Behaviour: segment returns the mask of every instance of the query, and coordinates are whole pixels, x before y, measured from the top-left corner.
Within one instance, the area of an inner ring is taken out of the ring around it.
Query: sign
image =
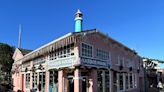
[[[73,66],[77,61],[76,57],[74,56],[69,56],[71,57],[60,58],[53,60],[48,61],[48,69],[59,69],[60,68]]]
[[[109,61],[107,61],[96,59],[89,58],[83,57],[81,57],[80,60],[81,64],[84,65],[93,67],[97,67],[101,68],[99,67],[105,68],[109,68],[110,66],[110,65]]]

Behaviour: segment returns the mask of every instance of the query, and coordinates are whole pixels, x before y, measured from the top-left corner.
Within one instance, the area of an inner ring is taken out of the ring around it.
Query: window
[[[128,66],[131,67],[133,67],[133,63],[135,63],[131,60],[128,61]]]
[[[39,72],[39,82],[41,82],[41,86],[44,88],[42,90],[46,89],[45,88],[45,72]],[[43,92],[44,92],[44,91],[43,90]]]
[[[105,60],[109,60],[111,58],[109,52],[103,50],[97,49],[96,52],[96,57],[99,59]]]
[[[110,87],[109,80],[109,71],[101,70],[97,72],[98,74],[98,78],[97,76],[98,80],[97,78],[98,82],[98,92],[109,92],[109,85]]]
[[[120,65],[124,66],[124,58],[121,58],[120,61]]]
[[[97,76],[98,80],[97,84],[98,82],[98,92],[101,92],[103,89],[103,85],[102,81],[103,83],[102,76],[102,71],[98,71],[97,75],[98,73],[98,78]]]
[[[32,79],[33,81],[33,88],[36,89],[37,87],[37,73],[33,73]]]
[[[124,66],[124,58],[119,56],[118,55],[118,59],[116,63],[117,65],[121,65]]]
[[[130,88],[133,88],[133,80],[132,73],[130,73]]]
[[[92,57],[92,46],[82,43],[82,56],[91,57]]]
[[[126,89],[130,88],[128,87],[129,85],[129,77],[127,73],[126,76],[126,80],[125,78],[126,85]]]
[[[74,54],[74,43],[73,43],[71,44],[70,44],[66,46],[59,48],[49,54],[49,60],[54,60],[59,58],[63,58],[71,56],[75,55]]]
[[[123,84],[123,74],[121,73],[119,73],[119,90],[123,90],[124,85]]]
[[[109,92],[110,83],[108,82],[110,82],[109,79],[110,75],[109,77],[109,71],[105,71],[105,81],[106,89],[105,87],[106,90],[104,91]]]
[[[117,73],[117,78],[116,76],[117,84],[117,91],[123,91],[134,88],[137,88],[136,77],[136,75],[132,73]]]
[[[30,86],[30,73],[26,73],[26,88],[29,88]]]
[[[134,73],[134,88],[137,88],[137,84],[136,75]]]

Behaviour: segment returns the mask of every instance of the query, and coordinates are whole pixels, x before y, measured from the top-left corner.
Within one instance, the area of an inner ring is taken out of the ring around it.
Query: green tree
[[[12,76],[10,74],[13,62],[14,62],[12,58],[14,51],[14,47],[7,45],[9,44],[0,43],[0,64],[1,68],[0,71],[0,75],[1,77],[0,78],[4,78],[2,77],[7,78],[5,77],[9,78],[9,76]],[[4,79],[0,79],[1,80],[6,80]],[[2,81],[0,81],[0,82],[4,82]]]
[[[12,58],[14,51],[14,47],[9,46],[8,44],[0,43],[0,63],[2,66],[2,71],[8,73],[11,71],[12,66],[13,62],[14,62]]]

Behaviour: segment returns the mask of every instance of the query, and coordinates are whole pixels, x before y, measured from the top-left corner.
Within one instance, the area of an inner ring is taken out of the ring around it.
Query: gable
[[[17,48],[16,48],[12,58],[13,58],[14,62],[15,61],[23,57],[23,55],[19,49]]]

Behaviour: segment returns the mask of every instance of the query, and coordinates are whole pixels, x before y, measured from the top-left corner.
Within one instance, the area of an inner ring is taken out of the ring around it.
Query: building
[[[145,87],[147,92],[148,90],[148,92],[152,90],[151,87],[152,89],[152,87],[157,89],[159,83],[161,82],[163,85],[164,83],[163,84],[164,80],[164,75],[163,77],[164,73],[164,69],[160,68],[160,64],[164,61],[156,60],[158,59],[145,58],[144,56],[143,61],[143,66],[145,69]]]
[[[67,34],[27,54],[21,58],[16,60],[13,65],[19,62],[19,69],[18,73],[19,77],[19,81],[17,76],[13,76],[13,80],[17,80],[20,84],[18,88],[24,92],[28,92],[32,89],[39,90],[37,85],[41,85],[42,92],[118,92],[122,91],[131,92],[143,92],[144,86],[143,87],[144,81],[144,76],[143,72],[142,61],[139,55],[135,51],[130,49],[117,41],[104,34],[96,29],[86,30],[82,30],[82,14],[79,9],[76,14],[75,21],[75,31]],[[17,83],[13,84],[16,85]]]
[[[12,70],[12,80],[14,87],[13,91],[14,89],[16,91],[20,89],[21,89],[21,84],[22,86],[20,79],[21,81],[21,70],[19,68],[21,67],[19,67],[21,64],[21,62],[15,62],[18,60],[22,58],[27,54],[32,51],[30,50],[20,48],[16,48],[14,54],[12,58],[13,58],[14,62],[12,68],[11,72]]]

